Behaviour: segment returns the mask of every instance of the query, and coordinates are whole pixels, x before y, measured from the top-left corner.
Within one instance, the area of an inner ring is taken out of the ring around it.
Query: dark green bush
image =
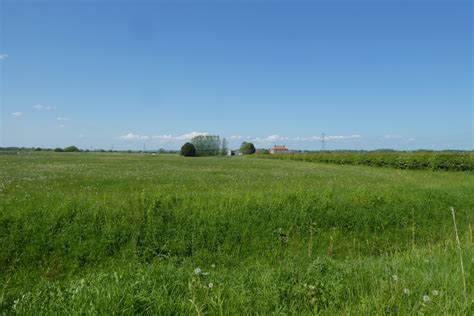
[[[196,156],[196,150],[195,146],[191,143],[187,142],[181,148],[181,155],[187,157],[192,157]]]
[[[241,145],[240,150],[241,153],[246,155],[249,154],[254,154],[256,151],[254,144],[252,143],[247,142],[243,142]]]

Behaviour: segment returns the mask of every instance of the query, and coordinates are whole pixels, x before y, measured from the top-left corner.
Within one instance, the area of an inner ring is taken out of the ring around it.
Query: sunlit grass
[[[0,156],[0,309],[1,313],[58,313],[249,314],[367,313],[371,314],[400,313],[469,314],[473,309],[472,294],[474,259],[472,235],[474,198],[474,175],[470,172],[407,171],[359,166],[341,166],[245,158],[186,158],[165,155],[113,154],[38,154],[27,156]],[[467,285],[465,296],[450,206],[455,209]]]

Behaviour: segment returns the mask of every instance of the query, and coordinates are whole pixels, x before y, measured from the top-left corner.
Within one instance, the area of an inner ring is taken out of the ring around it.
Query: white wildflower
[[[212,282],[208,284],[208,286],[209,288],[213,288],[213,283]]]
[[[403,292],[405,295],[409,295],[410,294],[410,290],[408,288],[404,288],[403,291]]]
[[[201,274],[202,270],[198,267],[196,269],[195,267],[194,274],[198,275]]]
[[[393,281],[397,282],[398,280],[398,276],[396,275],[392,275],[392,277]]]
[[[428,295],[424,295],[423,297],[423,301],[426,303],[430,301],[430,297]]]
[[[433,296],[438,296],[439,295],[439,291],[437,290],[433,290],[432,293]]]
[[[215,264],[211,264],[211,268],[215,268],[217,266]]]

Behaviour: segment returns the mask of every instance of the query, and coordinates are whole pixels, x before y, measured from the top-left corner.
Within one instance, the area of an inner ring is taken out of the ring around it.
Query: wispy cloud
[[[293,142],[303,142],[322,141],[324,136],[301,136],[289,137],[277,135],[271,135],[263,138],[257,137],[252,140],[259,142],[265,143],[274,142],[288,141]],[[325,135],[324,138],[325,141],[335,141],[354,140],[361,139],[363,136],[356,134],[352,135]]]
[[[131,132],[121,136],[118,138],[121,140],[129,141],[134,140],[147,140],[151,139],[164,142],[171,141],[183,141],[190,140],[195,137],[197,136],[204,135],[210,135],[209,133],[205,132],[199,132],[195,131],[180,135],[178,135],[173,136],[172,134],[153,135],[152,136],[136,134]]]
[[[36,104],[32,106],[34,107],[33,108],[37,110],[43,110],[50,111],[54,109],[55,108],[49,105],[37,104]]]
[[[65,117],[57,117],[57,120],[60,121],[68,121],[69,119]]]
[[[8,58],[10,56],[7,54],[0,54],[0,60],[4,60]]]
[[[175,138],[171,135],[169,134],[165,134],[163,135],[156,135],[152,136],[153,139],[164,140],[172,140]]]
[[[415,141],[415,138],[411,137],[405,137],[400,135],[386,134],[385,136],[384,134],[383,140],[388,141],[396,141],[411,142]]]
[[[326,136],[323,138],[326,140],[330,140],[328,141],[335,140],[350,140],[361,139],[362,137],[361,135],[355,134],[357,135],[341,136],[330,136],[332,135]]]
[[[200,132],[192,131],[192,132],[180,135],[174,136],[170,134],[159,135],[155,135],[150,138],[159,140],[163,141],[167,141],[180,140],[182,141],[185,140],[189,140],[197,136],[206,135],[211,135],[207,132]]]
[[[119,137],[119,139],[124,140],[145,140],[149,139],[149,136],[141,135],[132,133],[128,133],[128,134],[123,135]]]
[[[256,142],[263,143],[276,142],[281,141],[285,141],[289,140],[289,138],[278,135],[272,135],[262,138],[258,137],[254,138],[255,143]]]
[[[131,132],[123,135],[118,138],[121,140],[127,141],[146,140],[155,140],[159,142],[188,141],[197,136],[204,135],[211,135],[207,132],[201,132],[194,131],[180,135],[165,134],[148,136],[149,135],[142,135]],[[233,135],[228,138],[233,141],[246,140],[262,144],[267,144],[283,142],[293,143],[298,142],[304,142],[321,141],[323,136],[311,136],[307,137],[301,136],[291,137],[274,134],[264,137],[245,137],[238,135]],[[324,141],[345,141],[361,139],[362,135],[355,134],[353,135],[330,135],[324,136]]]
[[[14,112],[10,114],[13,116],[19,118],[23,116],[24,115],[23,112]]]
[[[385,136],[384,134],[384,139],[403,139],[403,136],[399,135],[386,134]]]

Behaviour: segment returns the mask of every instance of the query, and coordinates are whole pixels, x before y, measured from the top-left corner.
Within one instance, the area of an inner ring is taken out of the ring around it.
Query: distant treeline
[[[338,151],[336,152],[302,153],[282,154],[269,155],[269,154],[258,155],[256,157],[303,161],[311,162],[356,165],[361,165],[383,167],[389,167],[401,169],[417,169],[457,171],[461,171],[474,170],[474,152],[441,152],[429,151],[407,152],[342,152]]]
[[[54,148],[28,147],[0,147],[0,154],[9,154],[26,153],[34,151],[41,152],[41,151],[48,152],[96,152],[103,153],[107,152],[112,153],[152,153],[173,154],[177,154],[180,152],[177,150],[166,150],[161,148],[157,150],[144,150],[146,151],[138,150],[116,150],[108,149],[110,150],[100,149],[81,149],[74,146],[69,146],[61,149],[60,147]]]

